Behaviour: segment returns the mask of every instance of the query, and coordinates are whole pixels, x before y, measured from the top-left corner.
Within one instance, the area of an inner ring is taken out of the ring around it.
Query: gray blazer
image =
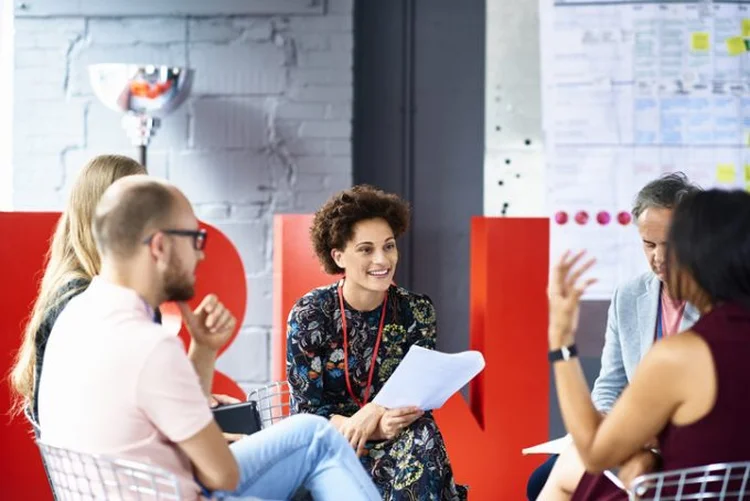
[[[657,276],[649,271],[623,284],[615,289],[608,311],[607,325],[601,363],[601,371],[594,384],[592,398],[597,409],[601,411],[609,411],[634,374],[635,368],[654,342],[660,291],[660,282]],[[698,319],[700,313],[689,303],[685,309],[679,331],[688,330]]]

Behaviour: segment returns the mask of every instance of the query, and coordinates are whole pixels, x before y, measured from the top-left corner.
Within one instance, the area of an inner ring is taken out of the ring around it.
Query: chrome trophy
[[[88,66],[90,81],[95,94],[102,103],[110,109],[124,113],[122,124],[133,145],[139,148],[141,164],[145,167],[147,159],[147,150],[150,140],[155,134],[162,118],[179,107],[189,95],[194,75],[194,70],[180,67],[164,66],[105,63]]]

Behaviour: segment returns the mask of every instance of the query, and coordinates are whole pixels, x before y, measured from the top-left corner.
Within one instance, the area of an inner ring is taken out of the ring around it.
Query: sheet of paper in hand
[[[387,408],[396,408],[414,406],[426,411],[440,408],[449,398],[483,370],[485,363],[483,355],[477,351],[468,351],[452,354],[444,353],[413,345],[378,394],[374,398],[373,402]]]
[[[568,434],[563,437],[530,447],[522,449],[522,455],[537,454],[559,454],[572,443],[572,437]]]

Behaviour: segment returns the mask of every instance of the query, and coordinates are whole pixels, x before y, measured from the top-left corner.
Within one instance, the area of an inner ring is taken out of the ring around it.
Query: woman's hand
[[[582,264],[579,264],[586,251],[581,251],[574,255],[567,251],[554,266],[548,289],[549,307],[549,327],[548,331],[550,350],[556,350],[564,346],[572,344],[578,324],[580,298],[588,287],[597,281],[593,279],[581,280],[582,275],[594,265],[596,259],[591,259]]]
[[[403,408],[391,409],[386,410],[380,420],[379,425],[374,434],[371,438],[378,440],[391,440],[400,434],[401,431],[409,426],[422,416],[425,415],[423,411],[417,407],[407,407]]]
[[[377,429],[381,418],[385,412],[385,408],[373,403],[368,403],[352,416],[348,418],[339,417],[331,420],[332,424],[340,431],[355,450],[358,456],[364,455],[365,445]]]
[[[625,486],[629,489],[632,482],[636,477],[646,474],[656,472],[659,462],[659,458],[656,454],[649,450],[644,450],[635,454],[629,459],[623,463],[618,472],[618,476]]]

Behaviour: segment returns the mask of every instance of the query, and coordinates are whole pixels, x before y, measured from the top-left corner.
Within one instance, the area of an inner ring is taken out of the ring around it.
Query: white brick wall
[[[13,182],[12,155],[12,137],[8,131],[12,131],[13,83],[12,79],[8,76],[12,74],[13,66],[13,2],[9,0],[0,0],[0,131],[6,131],[0,137],[0,211],[12,210]]]
[[[200,217],[225,232],[238,248],[246,270],[249,294],[244,324],[239,337],[217,365],[248,389],[268,381],[269,371],[272,283],[271,256],[273,213],[310,212],[335,191],[351,184],[352,48],[352,0],[329,0],[326,16],[228,17],[203,18],[163,17],[145,19],[55,18],[16,20],[14,83],[15,87],[13,201],[15,210],[60,210],[76,172],[91,156],[109,151],[137,156],[121,128],[119,115],[104,107],[93,97],[86,70],[88,63],[123,62],[182,65],[197,69],[193,96],[182,108],[165,119],[150,148],[148,160],[150,173],[173,181],[191,198]]]

